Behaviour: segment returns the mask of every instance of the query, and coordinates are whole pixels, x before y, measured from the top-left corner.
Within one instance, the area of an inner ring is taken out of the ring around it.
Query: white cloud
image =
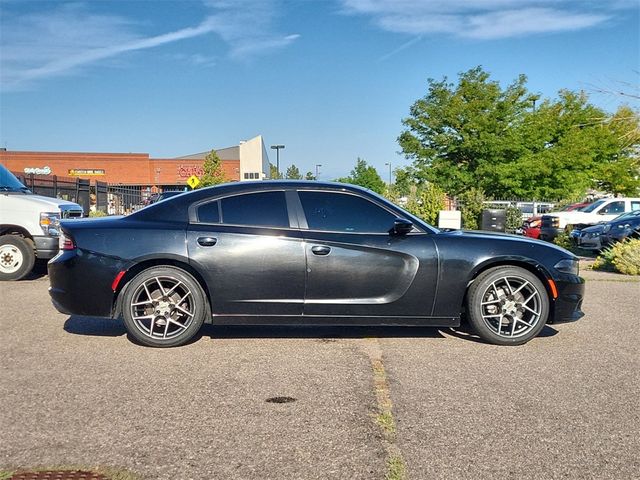
[[[209,34],[216,34],[229,46],[229,54],[234,58],[245,58],[287,46],[300,35],[277,35],[272,32],[272,25],[277,13],[275,0],[254,0],[220,1],[204,0],[210,13],[199,24],[152,36],[144,36],[136,32],[140,25],[122,16],[91,13],[87,4],[65,3],[49,11],[19,15],[13,14],[7,6],[0,17],[2,34],[0,45],[0,85],[4,91],[27,88],[39,79],[76,73],[82,68],[130,52],[139,51]],[[194,52],[184,57],[194,65],[211,66],[215,60],[211,52]]]
[[[600,2],[593,0],[341,0],[344,13],[355,15],[365,15],[371,17],[376,25],[387,31],[417,35],[436,34],[441,33],[476,39],[486,39],[505,38],[535,34],[579,30],[602,24],[622,9],[637,8],[637,0],[619,0],[611,2]]]

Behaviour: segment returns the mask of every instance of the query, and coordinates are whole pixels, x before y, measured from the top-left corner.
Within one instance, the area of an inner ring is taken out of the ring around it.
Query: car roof
[[[368,189],[355,185],[336,182],[328,182],[297,180],[258,180],[227,183],[198,189],[175,196],[168,201],[157,202],[150,205],[129,215],[127,218],[143,220],[153,220],[184,221],[188,205],[203,199],[221,197],[237,194],[270,190],[278,190],[299,189],[352,192],[375,198],[380,196]]]

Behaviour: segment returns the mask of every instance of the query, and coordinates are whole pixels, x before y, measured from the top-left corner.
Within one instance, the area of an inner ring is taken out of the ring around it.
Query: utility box
[[[443,229],[461,229],[461,212],[458,210],[440,210],[438,218],[438,228]]]
[[[506,210],[502,209],[486,209],[488,210],[483,210],[482,214],[481,229],[485,231],[505,232],[506,222]]]

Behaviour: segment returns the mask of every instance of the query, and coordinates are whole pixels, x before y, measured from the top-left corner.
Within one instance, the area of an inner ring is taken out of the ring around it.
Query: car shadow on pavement
[[[205,324],[194,338],[190,340],[188,344],[196,342],[204,336],[214,339],[249,339],[253,338],[294,339],[316,339],[322,342],[330,342],[340,339],[379,338],[433,338],[444,339],[450,337],[454,337],[478,343],[488,343],[475,335],[465,322],[461,326],[453,328],[423,327],[415,326],[315,326],[293,325],[219,325]],[[121,319],[115,319],[72,315],[66,321],[63,328],[66,332],[77,335],[114,337],[127,335],[125,327]],[[538,336],[543,337],[550,337],[555,335],[559,332],[547,324]],[[134,341],[129,335],[130,341]]]
[[[344,338],[410,337],[444,338],[439,328],[427,327],[368,326],[335,326],[271,325],[258,326],[252,325],[217,325],[205,324],[199,333],[199,336],[208,336],[214,339],[272,338],[276,339],[289,338],[294,338],[316,339],[328,342],[332,340]]]
[[[47,264],[47,260],[36,259],[33,269],[23,280],[37,280],[44,277],[48,275]]]
[[[488,344],[490,343],[486,341],[477,336],[467,325],[463,324],[462,326],[448,329],[446,331],[448,335],[458,338],[479,343]],[[538,334],[536,338],[545,337],[551,337],[556,335],[560,332],[548,325],[546,325],[539,334]]]
[[[79,335],[113,337],[125,335],[127,333],[124,325],[121,319],[114,319],[99,317],[78,316],[73,315],[68,318],[64,324],[64,330],[69,333]]]

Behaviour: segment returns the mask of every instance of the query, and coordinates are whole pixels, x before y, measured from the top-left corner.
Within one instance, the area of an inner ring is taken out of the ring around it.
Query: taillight
[[[59,242],[59,249],[69,251],[67,250],[72,250],[76,249],[76,247],[75,243],[71,237],[67,235],[64,231],[60,231]]]

